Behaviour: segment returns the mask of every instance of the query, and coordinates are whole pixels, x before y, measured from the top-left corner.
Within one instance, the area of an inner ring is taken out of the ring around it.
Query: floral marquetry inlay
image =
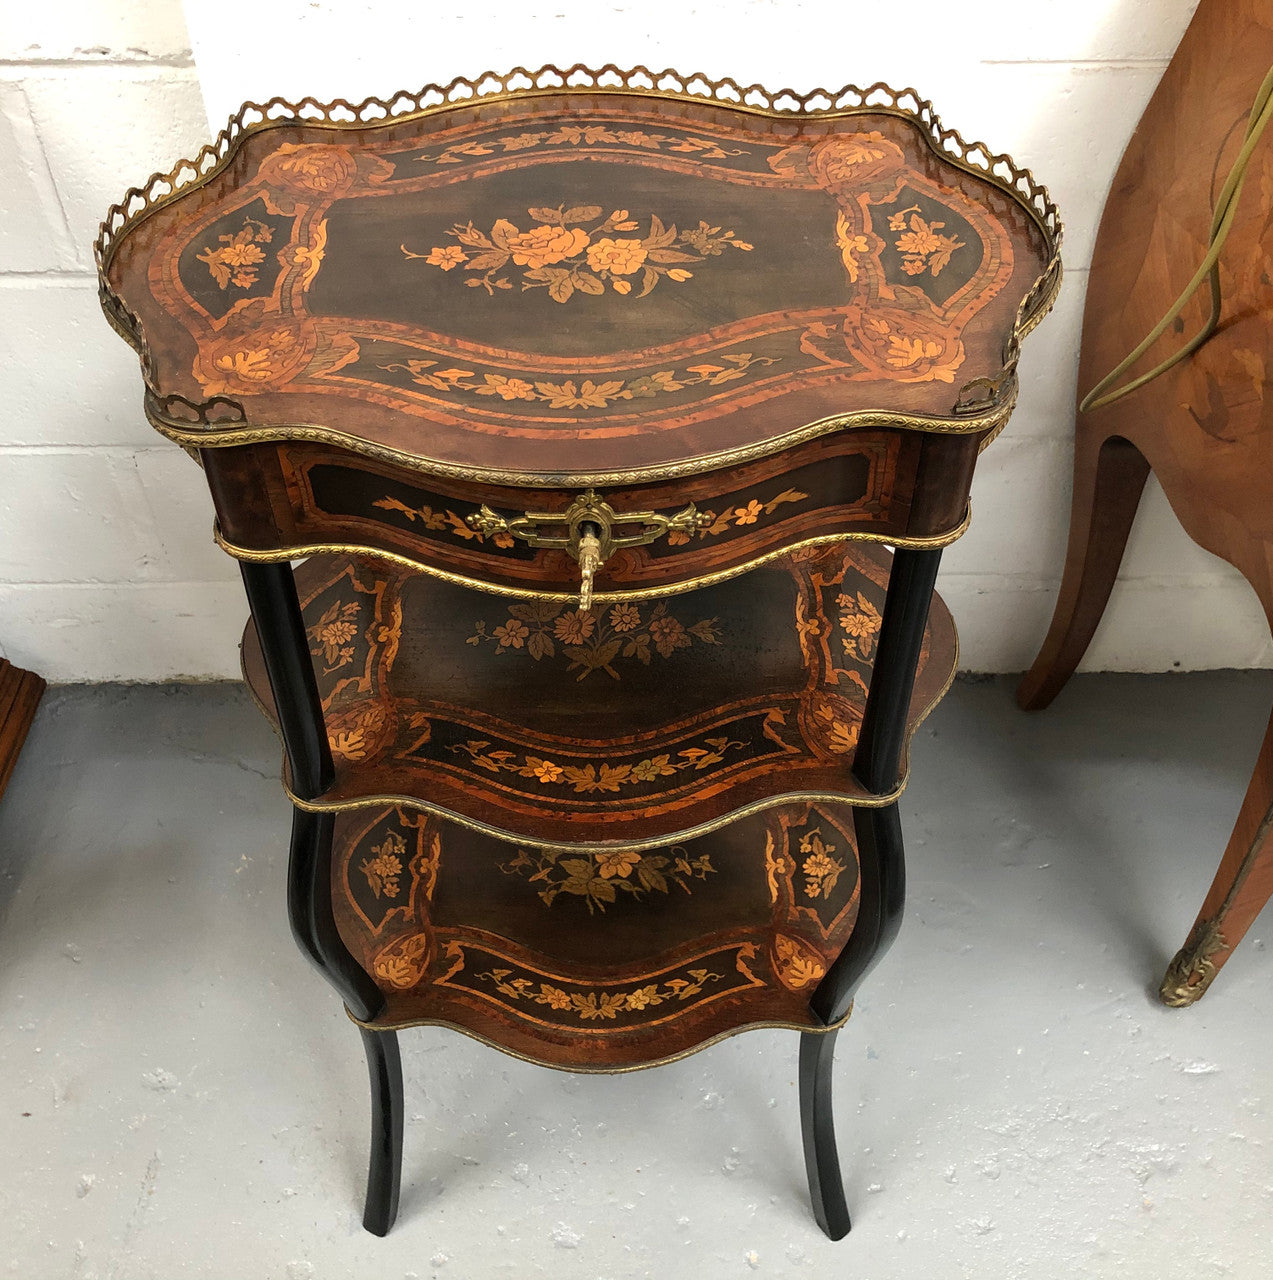
[[[492,397],[501,402],[534,402],[552,410],[603,409],[622,402],[636,402],[697,387],[716,387],[757,375],[779,360],[746,352],[727,352],[718,357],[720,362],[704,361],[682,369],[662,369],[635,377],[577,376],[560,380],[534,379],[449,365],[439,361],[414,358],[377,366],[386,372],[405,372],[414,385],[451,396],[466,393],[480,397]]]
[[[679,845],[662,852],[617,851],[582,855],[567,855],[554,850],[519,848],[514,858],[499,865],[505,874],[525,877],[530,883],[544,885],[537,894],[547,907],[561,895],[583,898],[590,913],[603,910],[625,896],[638,901],[651,893],[668,894],[674,886],[687,894],[693,893],[695,880],[704,881],[716,871],[707,853],[692,855]]]
[[[508,606],[508,619],[488,631],[485,620],[477,620],[474,633],[466,640],[469,645],[495,644],[495,655],[524,653],[535,661],[560,657],[567,660],[567,672],[578,671],[577,681],[582,681],[594,672],[603,671],[617,681],[622,675],[615,665],[621,658],[650,666],[654,655],[668,659],[679,649],[690,649],[694,643],[720,645],[721,634],[716,617],[683,623],[662,600],[650,606],[642,601],[584,610],[549,601],[529,601]]]
[[[722,763],[734,751],[745,748],[747,744],[724,735],[707,735],[694,745],[633,760],[618,759],[590,761],[582,764],[556,760],[495,747],[489,741],[471,740],[453,747],[452,751],[468,759],[477,768],[494,774],[509,773],[528,779],[536,779],[542,786],[570,788],[577,794],[617,793],[625,788],[649,783],[687,771],[702,772]]]
[[[469,222],[455,224],[448,233],[458,244],[434,247],[425,254],[400,246],[407,260],[420,260],[445,272],[462,265],[465,271],[482,273],[466,280],[468,287],[482,288],[489,294],[514,288],[513,274],[525,291],[544,287],[553,301],[565,304],[574,294],[602,295],[608,286],[617,294],[638,298],[646,296],[664,279],[683,284],[694,276],[684,264],[697,264],[728,249],[750,252],[753,245],[737,237],[735,232],[700,220],[696,229],[681,231],[652,214],[645,220],[631,218],[628,209],[613,209],[607,216],[600,205],[556,206],[527,209],[532,225],[523,231],[506,218],[496,220],[488,233]],[[649,225],[642,235],[642,221]]]
[[[270,244],[273,237],[272,229],[264,223],[245,216],[240,230],[232,234],[220,234],[216,247],[210,245],[197,255],[198,260],[205,263],[218,286],[224,291],[229,285],[246,290],[257,283],[259,265],[265,261],[266,253],[260,246]]]
[[[903,232],[895,241],[895,248],[904,255],[902,268],[910,276],[920,275],[928,270],[936,278],[948,264],[954,251],[965,248],[964,243],[953,236],[937,234],[946,226],[942,221],[924,221],[917,205],[890,215],[888,222],[890,231]]]

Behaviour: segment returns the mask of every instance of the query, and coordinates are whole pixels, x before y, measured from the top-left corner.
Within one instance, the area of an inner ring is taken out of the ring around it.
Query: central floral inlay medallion
[[[608,286],[617,294],[645,297],[665,278],[682,284],[695,274],[684,266],[722,255],[727,248],[749,253],[754,247],[734,233],[701,219],[696,229],[681,231],[651,214],[647,233],[641,235],[641,223],[622,208],[605,215],[601,205],[564,207],[532,207],[526,211],[535,224],[523,231],[507,219],[497,219],[488,234],[471,222],[455,224],[447,234],[458,243],[432,247],[426,254],[399,246],[406,259],[422,261],[445,272],[460,266],[466,271],[482,273],[466,280],[468,287],[483,288],[490,294],[515,287],[510,276],[520,279],[522,291],[545,287],[553,301],[565,304],[576,292],[600,297]]]

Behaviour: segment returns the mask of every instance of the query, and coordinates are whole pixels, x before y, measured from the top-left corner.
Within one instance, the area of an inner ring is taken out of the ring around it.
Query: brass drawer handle
[[[468,526],[488,537],[506,532],[532,546],[565,550],[579,563],[581,572],[580,609],[590,609],[594,577],[615,550],[650,544],[673,530],[691,533],[710,525],[712,516],[698,511],[692,502],[671,517],[652,511],[620,513],[591,489],[577,496],[564,512],[528,512],[508,520],[485,505],[465,519]]]

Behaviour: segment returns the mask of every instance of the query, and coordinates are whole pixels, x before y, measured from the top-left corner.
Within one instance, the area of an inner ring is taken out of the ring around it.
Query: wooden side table
[[[1110,597],[1145,482],[1152,469],[1190,538],[1242,571],[1273,625],[1273,513],[1269,478],[1273,473],[1273,426],[1269,419],[1273,285],[1268,266],[1267,235],[1273,213],[1273,136],[1265,134],[1258,143],[1220,262],[1223,305],[1219,330],[1185,362],[1118,401],[1078,417],[1070,540],[1055,616],[1039,654],[1017,692],[1023,709],[1049,706],[1083,657]],[[1254,97],[1273,60],[1273,17],[1267,4],[1243,0],[1203,0],[1127,148],[1107,201],[1094,253],[1084,319],[1079,386],[1084,393],[1121,361],[1166,313],[1206,254],[1214,203],[1243,141]],[[1273,892],[1273,725],[1271,721],[1230,840],[1188,938],[1169,966],[1159,991],[1166,1004],[1183,1007],[1200,999]],[[1203,328],[1211,300],[1204,287],[1163,340],[1127,376],[1140,375]]]
[[[829,1109],[833,1044],[858,983],[893,936],[903,907],[903,863],[897,808],[909,738],[954,675],[955,628],[931,592],[941,548],[962,532],[975,458],[1012,412],[1019,342],[1052,303],[1060,278],[1057,212],[1029,175],[941,127],[927,102],[883,88],[776,97],[731,83],[576,68],[464,81],[383,102],[249,106],[202,156],[129,196],[104,225],[99,255],[105,313],[141,354],[150,422],[201,459],[217,510],[217,541],[240,561],[253,616],[243,647],[245,677],[286,745],[285,785],[296,807],[288,899],[295,935],[363,1028],[375,1104],[366,1227],[383,1234],[396,1214],[403,1120],[396,1028],[444,1023],[532,1061],[578,1071],[622,1071],[670,1060],[749,1026],[800,1030],[802,1119],[815,1215],[832,1237],[849,1230]]]

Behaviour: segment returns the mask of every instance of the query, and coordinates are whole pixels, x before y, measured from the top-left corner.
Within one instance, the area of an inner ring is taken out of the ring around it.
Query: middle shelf
[[[508,600],[368,557],[314,556],[295,572],[336,770],[335,782],[311,807],[346,809],[394,802],[424,809],[506,840],[638,850],[709,831],[732,817],[792,798],[877,802],[850,773],[877,644],[891,557],[871,542],[840,542],[797,549],[740,577],[661,599],[599,604],[587,613],[556,600]],[[907,741],[954,677],[956,647],[953,621],[935,596],[908,719]],[[243,646],[245,676],[268,715],[276,720],[256,632],[249,623]]]

